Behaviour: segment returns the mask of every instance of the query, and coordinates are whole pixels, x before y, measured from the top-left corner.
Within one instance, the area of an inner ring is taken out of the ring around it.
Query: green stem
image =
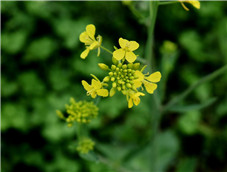
[[[155,94],[151,95],[150,97],[149,104],[151,116],[152,118],[151,117],[152,124],[151,122],[152,130],[151,142],[150,149],[151,147],[150,153],[151,157],[150,164],[151,165],[150,168],[151,172],[156,172],[157,170],[157,163],[158,165],[157,158],[157,149],[156,140],[159,128],[160,118],[161,118],[160,107],[160,102],[159,97],[157,91],[159,90],[156,90]],[[149,17],[148,34],[147,42],[146,47],[146,59],[150,68],[151,71],[153,71],[154,62],[153,52],[153,48],[154,30],[156,18],[158,10],[158,6],[159,2],[157,1],[151,1],[150,4],[150,13]]]
[[[113,53],[108,49],[102,46],[99,47],[101,48],[112,55]]]
[[[157,14],[158,8],[158,3],[160,2],[156,1],[151,1],[150,4],[150,12],[149,19],[148,32],[148,36],[146,46],[146,59],[149,63],[149,67],[150,66],[152,70],[153,68],[154,61],[153,54],[153,46],[154,32],[154,28]]]
[[[159,5],[167,5],[177,3],[180,1],[170,1],[168,2],[159,2]]]
[[[168,110],[174,105],[181,101],[187,96],[195,89],[202,84],[203,84],[210,81],[223,73],[227,71],[227,65],[224,66],[210,74],[204,77],[195,83],[191,86],[185,91],[181,94],[175,98],[173,99],[163,107],[162,111],[164,112]]]

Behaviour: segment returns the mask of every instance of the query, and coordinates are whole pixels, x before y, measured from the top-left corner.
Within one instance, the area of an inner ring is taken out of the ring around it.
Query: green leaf
[[[211,105],[218,100],[216,99],[218,98],[212,98],[200,104],[193,104],[193,105],[179,106],[181,105],[177,106],[177,105],[170,108],[169,111],[176,112],[181,112],[179,113],[184,112],[195,110],[200,110],[207,107]]]
[[[24,46],[27,36],[27,33],[23,31],[19,30],[18,31],[10,33],[3,33],[2,36],[2,50],[5,51],[10,54],[15,54],[21,51],[23,46]]]
[[[26,52],[25,59],[25,60],[30,61],[44,60],[50,57],[53,52],[54,52],[56,48],[56,44],[55,41],[47,37],[42,37],[44,38],[37,39],[32,42],[29,46]]]
[[[199,125],[201,117],[201,114],[197,111],[191,111],[187,112],[180,117],[178,121],[178,125],[181,131],[185,133],[185,134],[189,134],[190,135],[196,133],[198,130]]]

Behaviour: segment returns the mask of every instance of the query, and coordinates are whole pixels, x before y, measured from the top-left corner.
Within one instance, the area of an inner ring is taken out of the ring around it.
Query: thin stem
[[[159,5],[168,5],[173,4],[178,2],[180,1],[169,1],[167,2],[159,2]]]
[[[150,167],[151,172],[156,172],[157,170],[157,149],[156,140],[159,128],[160,118],[161,118],[160,107],[160,102],[158,94],[156,89],[156,91],[155,94],[150,96],[149,104],[151,116],[151,120],[152,122],[151,124],[152,128],[152,132],[150,148],[151,148],[150,153],[151,154]],[[155,24],[158,8],[158,1],[151,1],[150,4],[150,13],[149,17],[148,34],[147,42],[146,47],[146,59],[150,68],[151,71],[153,71],[154,62],[155,62],[153,55],[153,48],[154,30]]]
[[[152,52],[153,46],[154,32],[154,28],[157,14],[158,8],[158,1],[151,1],[150,4],[150,8],[149,23],[150,21],[148,28],[148,36],[146,46],[146,59],[149,63],[149,67],[150,65],[152,70],[153,68],[152,64],[153,65],[154,64],[153,51]]]
[[[163,107],[163,112],[168,110],[169,109],[174,105],[181,101],[186,97],[195,89],[202,84],[203,84],[210,81],[223,73],[227,71],[227,65],[224,66],[210,74],[204,77],[195,83],[191,86],[185,91],[181,94],[175,98],[173,99]]]
[[[106,51],[112,55],[113,53],[108,49],[102,46],[99,47]]]

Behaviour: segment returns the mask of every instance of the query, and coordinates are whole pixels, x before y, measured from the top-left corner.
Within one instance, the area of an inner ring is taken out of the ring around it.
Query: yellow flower
[[[108,90],[106,89],[101,88],[103,87],[103,84],[98,80],[94,79],[93,78],[90,86],[86,81],[82,80],[82,84],[87,92],[87,95],[91,95],[92,98],[96,98],[97,95],[104,97],[107,97],[108,95]]]
[[[184,4],[184,2],[189,3],[195,7],[195,8],[200,9],[200,2],[197,0],[178,0],[181,4],[183,8],[187,11],[189,11],[189,10]]]
[[[97,41],[95,38],[95,31],[96,29],[94,25],[92,24],[90,24],[86,26],[86,31],[85,31],[81,33],[79,38],[81,42],[83,42],[85,44],[86,48],[81,54],[80,57],[83,59],[85,59],[89,53],[91,49],[92,50],[98,48],[98,57],[100,53],[100,48],[102,40],[102,37],[100,35],[97,37]]]
[[[113,57],[118,60],[124,59],[124,58],[130,63],[134,62],[135,61],[137,57],[133,52],[134,50],[138,49],[139,45],[136,41],[129,41],[125,39],[121,38],[119,40],[119,44],[121,48],[114,51],[113,53]]]
[[[145,87],[145,88],[148,93],[153,94],[154,90],[156,90],[157,86],[157,84],[154,84],[160,81],[161,77],[161,73],[159,72],[155,72],[150,75],[147,77],[140,71],[137,70],[135,73],[135,76],[138,78],[134,80],[134,85],[135,83],[136,88],[138,88],[142,86],[143,83]]]
[[[128,102],[128,108],[132,108],[133,106],[133,102],[136,106],[140,103],[140,99],[139,96],[144,96],[145,94],[141,92],[136,92],[132,90],[127,90],[129,91],[123,91],[123,94],[125,94]]]

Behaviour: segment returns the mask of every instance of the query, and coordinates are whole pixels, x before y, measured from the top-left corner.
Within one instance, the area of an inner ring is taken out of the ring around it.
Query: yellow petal
[[[118,60],[119,60],[123,59],[125,55],[125,51],[122,49],[118,49],[113,52],[113,57]]]
[[[86,48],[81,54],[80,56],[83,60],[84,59],[88,56],[90,50],[88,49],[90,48]]]
[[[192,4],[195,8],[200,9],[200,2],[196,0],[192,1],[187,1]]]
[[[121,38],[119,38],[119,43],[120,47],[124,49],[125,48],[128,43],[129,45],[129,41],[125,39]]]
[[[96,98],[97,95],[95,91],[93,91],[90,93],[92,98]]]
[[[92,24],[90,24],[86,26],[86,31],[90,38],[93,38],[91,39],[95,40],[95,36],[94,38],[95,34],[95,31],[96,29],[94,25]]]
[[[88,84],[85,80],[82,80],[82,84],[86,91],[90,91],[92,88],[92,86]]]
[[[132,51],[133,51],[139,48],[139,44],[135,41],[130,41],[129,44],[129,50]]]
[[[98,91],[97,89],[97,94],[100,96],[107,97],[108,95],[108,90],[106,89],[99,89]]]
[[[140,71],[136,70],[134,74],[137,78],[138,80],[143,81],[144,79],[144,74]]]
[[[133,52],[126,52],[125,57],[128,62],[131,63],[135,61],[137,57]]]
[[[151,76],[146,77],[147,80],[153,82],[159,82],[161,78],[161,73],[159,72],[155,72],[150,75]]]
[[[94,41],[89,47],[90,50],[92,50],[98,47],[99,43],[96,41]]]
[[[80,35],[79,40],[80,38],[80,42],[86,43],[89,39],[87,32],[82,32]]]
[[[133,100],[134,104],[137,106],[140,102],[140,98],[139,97],[135,97]]]
[[[147,82],[146,80],[144,83],[145,88],[148,93],[153,94],[154,90],[157,88],[157,84]]]
[[[91,84],[94,89],[96,90],[101,88],[102,87],[101,82],[94,79],[92,79],[92,84]]]
[[[142,81],[138,79],[136,80],[134,80],[134,86],[137,88],[141,87],[142,83]]]
[[[132,98],[129,98],[128,103],[128,108],[132,108],[133,107],[133,103]]]

